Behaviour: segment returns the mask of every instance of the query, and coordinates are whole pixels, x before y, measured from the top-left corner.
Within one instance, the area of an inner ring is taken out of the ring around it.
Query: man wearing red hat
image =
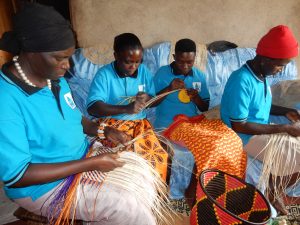
[[[243,142],[244,150],[251,156],[261,161],[264,161],[264,150],[272,134],[285,133],[295,137],[300,136],[300,127],[294,124],[274,125],[269,125],[269,114],[279,115],[283,115],[294,122],[300,120],[300,116],[296,110],[278,106],[272,105],[272,97],[269,85],[266,76],[274,75],[282,71],[285,66],[295,57],[298,56],[298,43],[290,29],[286,26],[280,25],[273,28],[259,41],[256,51],[257,54],[254,59],[248,61],[238,70],[232,73],[225,87],[221,103],[221,117],[223,121],[239,135]],[[283,179],[288,174],[290,180],[286,187],[291,185],[298,186],[297,189],[300,190],[300,184],[295,182],[299,180],[300,162],[300,153],[296,151],[295,165],[291,173],[287,174],[275,174]],[[276,162],[279,166],[286,167],[286,165],[280,162]],[[277,207],[277,209],[286,213],[283,208]]]

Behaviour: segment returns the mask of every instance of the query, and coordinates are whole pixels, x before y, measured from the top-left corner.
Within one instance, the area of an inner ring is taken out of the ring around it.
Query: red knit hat
[[[284,59],[289,59],[298,56],[298,43],[293,34],[291,30],[286,26],[282,25],[278,25],[270,30],[266,35],[262,37],[257,46],[256,53],[259,55],[271,58]]]

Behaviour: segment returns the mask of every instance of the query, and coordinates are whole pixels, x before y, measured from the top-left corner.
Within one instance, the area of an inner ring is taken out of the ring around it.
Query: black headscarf
[[[75,45],[74,35],[70,23],[66,19],[51,7],[38,4],[27,4],[24,9],[16,14],[13,19],[13,31],[5,32],[0,40],[0,49],[17,55],[20,51],[29,52],[49,52],[65,50]]]

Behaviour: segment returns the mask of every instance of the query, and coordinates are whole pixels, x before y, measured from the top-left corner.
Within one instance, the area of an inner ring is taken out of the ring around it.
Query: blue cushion
[[[171,46],[171,43],[169,42],[164,42],[153,45],[149,48],[145,48],[144,50],[143,63],[145,64],[152,74],[152,75],[156,75],[155,74],[160,67],[169,64],[169,58]]]

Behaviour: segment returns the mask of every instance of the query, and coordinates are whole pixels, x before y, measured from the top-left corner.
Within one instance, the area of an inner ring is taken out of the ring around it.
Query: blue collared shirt
[[[125,105],[129,104],[128,98],[136,96],[138,92],[144,92],[151,96],[155,96],[155,90],[151,73],[146,67],[145,65],[141,64],[139,65],[137,74],[133,76],[128,76],[120,77],[117,72],[115,68],[115,63],[113,62],[106,65],[98,70],[91,85],[87,101],[87,108],[88,108],[98,101],[101,101],[107,104],[114,105]],[[146,113],[143,111],[137,114],[124,114],[112,115],[111,117],[116,119],[125,120],[133,120],[142,119],[146,118]]]
[[[82,128],[81,121],[82,116],[80,112],[77,108],[72,98],[71,92],[67,83],[63,77],[59,81],[60,90],[58,95],[59,103],[56,99],[52,91],[49,90],[47,86],[43,88],[34,88],[25,84],[20,86],[15,83],[23,83],[14,77],[10,78],[1,71],[0,76],[0,160],[0,180],[4,181],[5,185],[4,190],[9,198],[14,199],[26,197],[30,197],[34,200],[40,197],[59,184],[61,180],[49,183],[19,188],[10,188],[9,186],[17,182],[22,176],[28,167],[30,163],[56,163],[79,159],[83,156],[88,144],[88,142]]]
[[[192,88],[198,90],[199,96],[205,101],[209,101],[210,97],[209,92],[207,88],[205,76],[201,71],[194,67],[192,69],[190,73],[186,76],[178,74],[175,72],[173,72],[172,64],[164,66],[159,69],[154,77],[154,81],[155,87],[157,93],[168,86],[172,81],[173,79],[178,78],[184,80],[186,88]],[[168,127],[173,121],[174,116],[179,114],[183,114],[189,116],[194,116],[200,113],[197,107],[193,102],[187,103],[182,103],[178,98],[178,92],[170,94],[156,107],[156,116],[154,124],[154,128],[162,129]]]
[[[227,82],[224,91],[221,102],[221,118],[226,125],[231,128],[231,121],[236,122],[243,122],[243,121],[262,124],[268,124],[272,101],[271,91],[267,80],[263,81],[259,79],[253,72],[247,64],[246,64],[238,70],[232,73]],[[238,134],[242,140],[244,145],[246,145],[252,136],[247,134],[238,133]]]

